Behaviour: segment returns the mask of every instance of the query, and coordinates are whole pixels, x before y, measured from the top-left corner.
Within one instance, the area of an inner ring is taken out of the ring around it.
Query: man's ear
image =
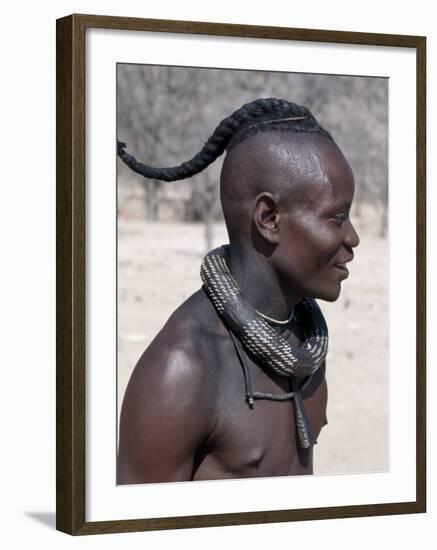
[[[271,193],[263,192],[256,197],[255,202],[255,209],[253,215],[253,222],[259,234],[271,244],[279,244],[279,210],[277,200]]]

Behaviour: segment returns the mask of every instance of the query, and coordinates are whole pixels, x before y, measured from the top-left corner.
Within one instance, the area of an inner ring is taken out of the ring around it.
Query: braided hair
[[[282,99],[267,98],[265,99],[258,99],[244,105],[229,116],[222,120],[199,152],[191,159],[177,166],[168,168],[158,168],[146,165],[138,161],[126,151],[126,144],[118,141],[117,146],[118,154],[125,164],[133,170],[146,178],[151,178],[166,181],[173,181],[188,178],[202,171],[219,157],[225,150],[230,151],[239,143],[256,133],[266,131],[283,131],[295,133],[318,134],[334,142],[331,135],[321,127],[313,115],[306,107],[300,106]]]

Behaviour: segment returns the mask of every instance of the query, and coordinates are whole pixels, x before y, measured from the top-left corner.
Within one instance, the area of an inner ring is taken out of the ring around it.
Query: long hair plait
[[[174,181],[188,178],[199,173],[216,160],[226,149],[230,150],[243,140],[255,133],[266,131],[288,131],[298,133],[315,133],[332,140],[331,135],[321,127],[310,111],[306,107],[300,106],[283,99],[268,98],[264,99],[258,99],[244,105],[229,116],[222,120],[208,139],[201,150],[191,159],[175,167],[161,168],[153,167],[138,161],[126,151],[127,145],[121,141],[117,141],[117,151],[119,156],[128,167],[143,177],[166,181]]]

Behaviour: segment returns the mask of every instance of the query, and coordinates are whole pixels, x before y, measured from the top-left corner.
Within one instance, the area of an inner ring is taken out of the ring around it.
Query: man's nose
[[[356,247],[360,244],[360,239],[358,234],[350,220],[348,220],[348,225],[347,232],[345,238],[345,243],[352,248]]]

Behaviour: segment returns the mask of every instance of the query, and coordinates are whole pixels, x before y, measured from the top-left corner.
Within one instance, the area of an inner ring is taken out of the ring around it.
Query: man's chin
[[[333,302],[337,301],[340,295],[341,291],[341,287],[340,283],[334,289],[326,290],[317,292],[313,297],[320,300],[328,302]]]

